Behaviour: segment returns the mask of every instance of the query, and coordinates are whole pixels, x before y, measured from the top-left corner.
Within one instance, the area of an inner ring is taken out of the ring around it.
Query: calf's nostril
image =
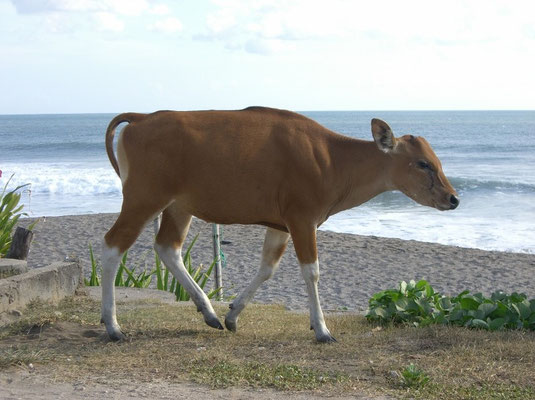
[[[455,195],[451,195],[450,197],[450,201],[451,209],[455,209],[459,204],[459,200]]]

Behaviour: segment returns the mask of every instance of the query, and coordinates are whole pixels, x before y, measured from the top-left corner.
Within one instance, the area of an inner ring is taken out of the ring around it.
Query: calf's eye
[[[418,161],[417,164],[419,168],[424,169],[430,169],[430,164],[425,161]]]

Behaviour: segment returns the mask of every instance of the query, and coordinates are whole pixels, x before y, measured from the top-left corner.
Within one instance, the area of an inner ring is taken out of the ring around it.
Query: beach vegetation
[[[190,296],[181,284],[171,275],[171,280],[170,277],[170,272],[161,261],[155,252],[155,263],[156,267],[153,273],[157,279],[156,288],[159,290],[168,291],[174,293],[177,301],[190,301]],[[203,271],[203,265],[201,264],[195,268],[191,257],[191,251],[198,238],[197,234],[188,247],[183,257],[183,261],[187,271],[203,291],[212,273],[218,259],[214,259],[206,271]],[[222,288],[211,289],[206,296],[210,299],[219,293]]]
[[[190,296],[183,287],[172,275],[159,258],[156,252],[154,253],[155,263],[154,269],[145,269],[140,272],[136,272],[137,266],[130,268],[127,267],[128,251],[126,251],[121,260],[115,279],[115,286],[124,287],[147,288],[151,285],[154,276],[156,279],[156,289],[174,293],[177,301],[186,301],[190,300]],[[199,235],[196,235],[188,247],[183,257],[184,264],[188,272],[201,289],[204,289],[212,273],[216,261],[215,259],[205,272],[202,264],[196,267],[194,265],[191,256],[191,251]],[[86,286],[100,286],[100,281],[101,268],[94,255],[91,243],[89,249],[91,268],[91,273],[89,278],[84,278],[84,282]],[[213,298],[222,288],[211,289],[207,294],[208,298]]]
[[[128,266],[127,268],[128,254],[127,250],[123,255],[115,279],[115,286],[125,287],[146,288],[150,286],[154,272],[154,271],[149,272],[149,271],[145,269],[140,272],[136,273],[137,265],[132,266],[129,270]]]
[[[427,384],[430,379],[427,373],[412,363],[411,363],[399,372],[399,376],[400,382],[404,387],[411,388],[420,388]]]
[[[94,256],[94,254],[91,243],[89,245],[90,260],[91,266],[91,271],[90,278],[88,278],[90,279],[84,278],[84,282],[85,286],[100,286],[99,269],[100,269]]]
[[[21,216],[26,216],[26,213],[22,212],[24,206],[20,204],[21,194],[21,190],[30,184],[20,185],[13,189],[8,191],[8,186],[13,176],[13,174],[6,182],[0,195],[0,257],[4,257],[8,253],[12,240],[12,233]],[[35,222],[28,229],[30,230],[34,228]]]
[[[483,329],[492,331],[521,329],[535,330],[535,299],[528,300],[526,294],[513,292],[510,296],[501,291],[494,292],[489,298],[480,293],[472,294],[467,290],[453,297],[446,296],[436,292],[428,282],[424,280],[417,281],[412,280],[408,282],[402,281],[397,289],[388,289],[374,294],[369,301],[369,307],[366,316],[369,321],[383,323],[404,323],[416,326],[426,326],[432,324],[444,324]]]

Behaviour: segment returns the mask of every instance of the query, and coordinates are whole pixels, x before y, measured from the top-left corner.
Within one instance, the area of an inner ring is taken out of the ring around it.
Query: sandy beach
[[[318,231],[318,244],[321,274],[319,288],[321,301],[325,310],[365,310],[370,296],[377,291],[397,286],[400,280],[427,279],[435,289],[445,294],[456,294],[466,289],[487,294],[499,289],[509,293],[515,291],[526,293],[531,298],[535,297],[535,254],[495,252],[441,245],[437,244]],[[78,258],[83,265],[86,277],[90,272],[89,243],[93,246],[96,256],[99,257],[103,236],[114,222],[117,214],[94,214],[42,218],[35,228],[35,234],[28,260],[29,268],[36,268],[68,258]],[[256,273],[259,265],[265,227],[233,225],[222,227],[223,250],[226,258],[226,265],[223,272],[224,296],[239,294]],[[279,303],[295,310],[308,310],[306,291],[291,242],[282,259],[279,271],[259,289],[253,301],[261,303]],[[197,233],[199,238],[191,253],[194,264],[209,265],[213,258],[212,250],[211,225],[202,221],[194,219],[188,236],[187,245]],[[138,265],[137,270],[154,267],[152,247],[154,234],[152,224],[147,227],[129,252],[129,266]],[[34,219],[20,220],[23,227]]]

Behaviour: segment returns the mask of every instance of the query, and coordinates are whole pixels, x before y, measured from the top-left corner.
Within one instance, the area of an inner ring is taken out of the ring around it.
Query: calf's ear
[[[374,140],[379,149],[385,153],[394,150],[396,144],[396,140],[391,129],[387,123],[379,119],[375,118],[371,120],[371,129]]]

